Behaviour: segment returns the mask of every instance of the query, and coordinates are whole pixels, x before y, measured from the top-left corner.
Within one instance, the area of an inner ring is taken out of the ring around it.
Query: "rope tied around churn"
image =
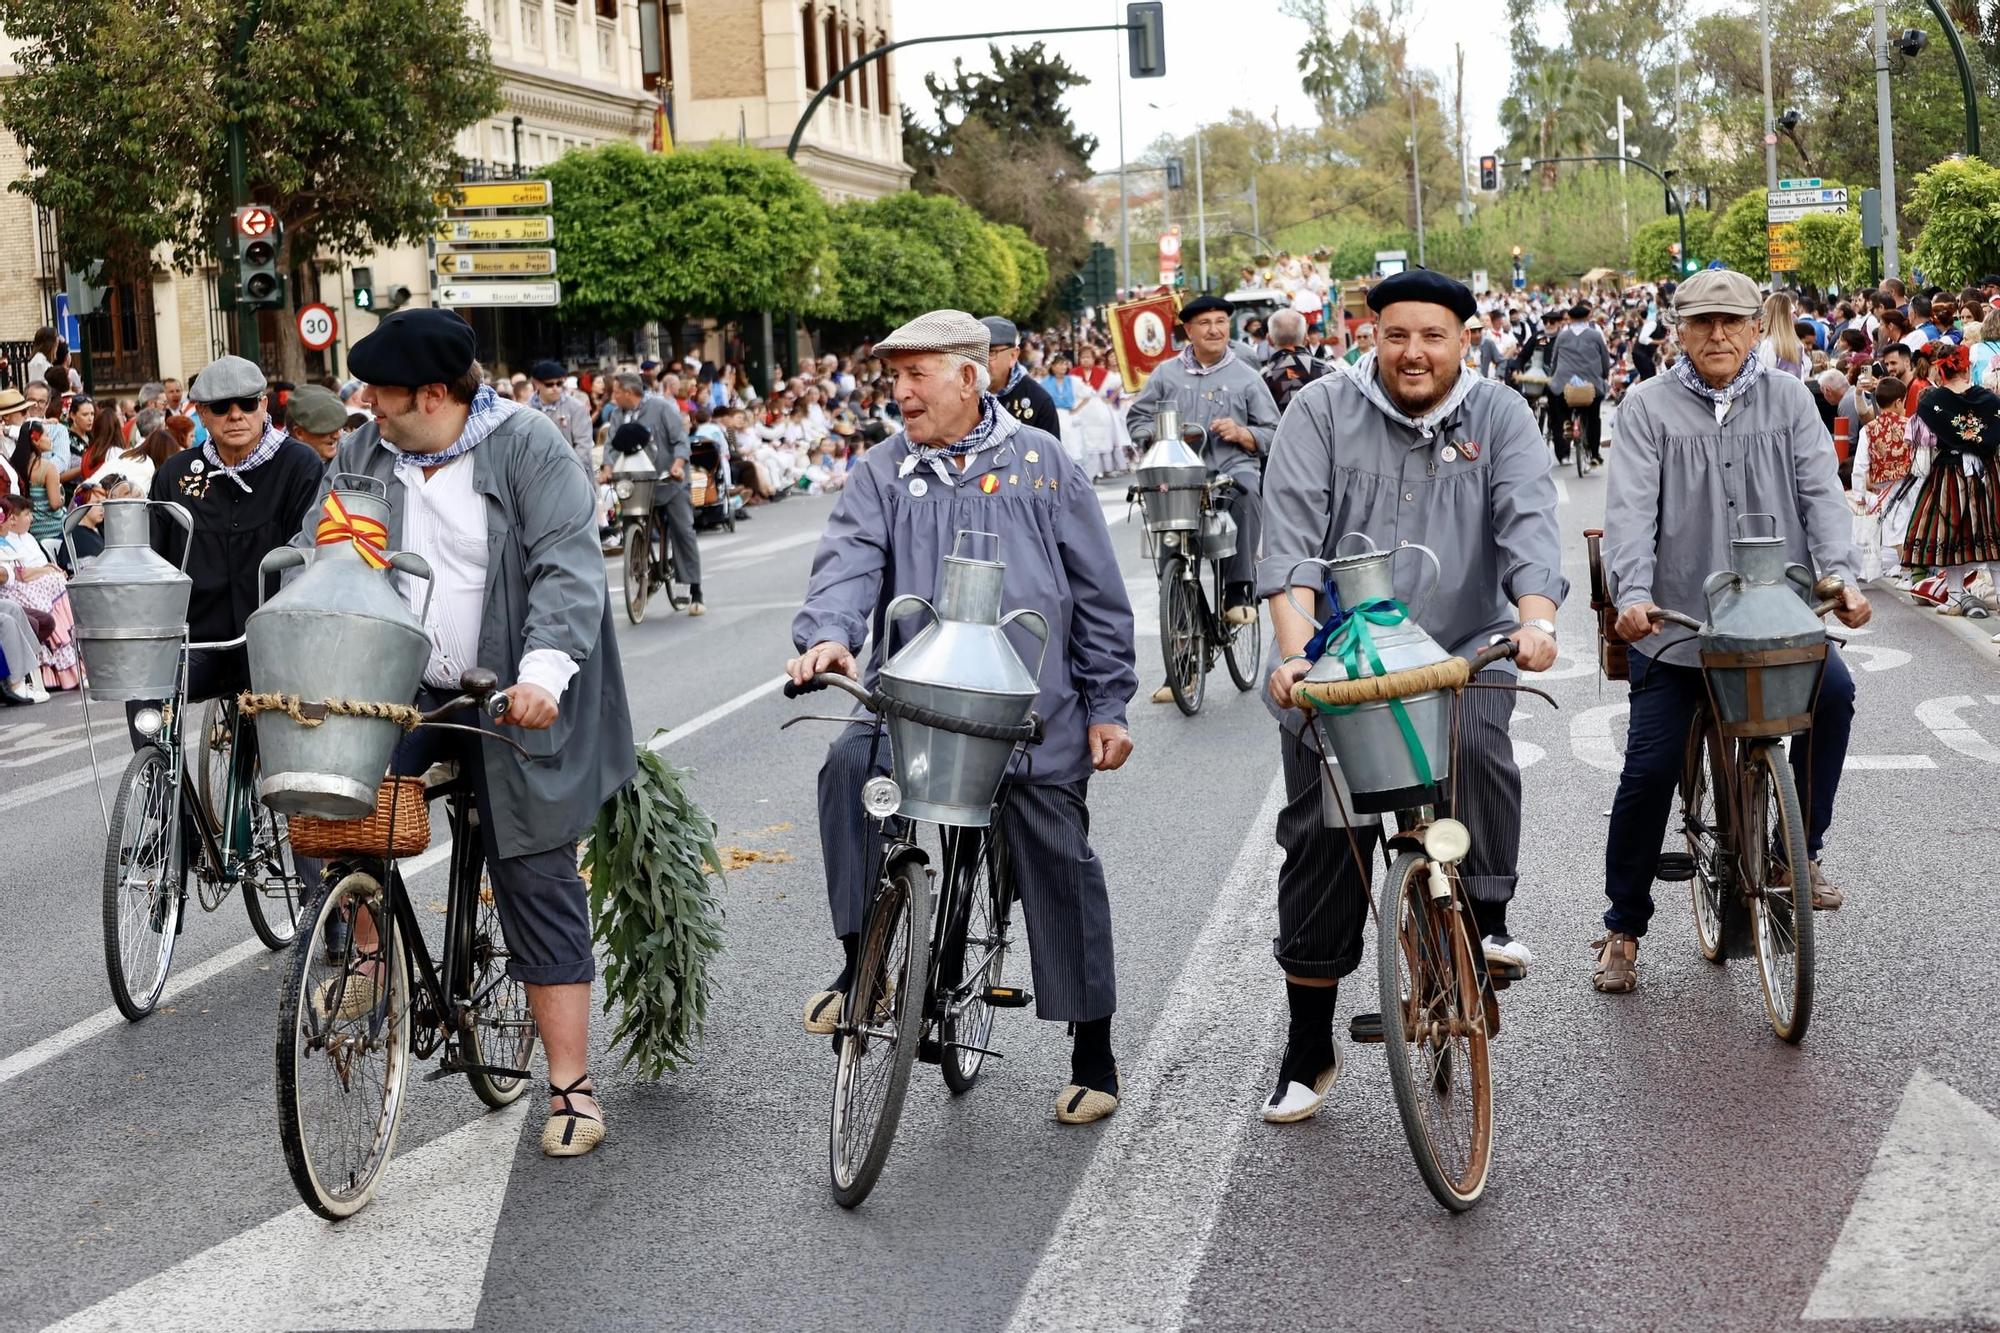
[[[394,703],[350,700],[305,701],[294,694],[247,692],[240,693],[237,701],[240,713],[247,718],[267,712],[280,713],[303,727],[312,728],[322,725],[328,715],[378,719],[392,722],[405,731],[413,730],[423,722],[423,714],[412,706]]]

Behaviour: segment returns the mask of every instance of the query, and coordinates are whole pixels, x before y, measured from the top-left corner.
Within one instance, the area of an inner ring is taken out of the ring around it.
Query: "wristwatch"
[[[1554,622],[1545,618],[1524,619],[1521,623],[1523,628],[1533,628],[1539,630],[1554,640],[1557,636],[1557,629]]]

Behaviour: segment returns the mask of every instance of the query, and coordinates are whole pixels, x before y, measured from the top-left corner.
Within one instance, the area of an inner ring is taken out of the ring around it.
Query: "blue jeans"
[[[1606,893],[1611,903],[1603,918],[1605,928],[1643,937],[1653,910],[1652,889],[1661,848],[1675,801],[1695,709],[1708,700],[1701,669],[1657,662],[1635,650],[1630,653],[1631,704],[1624,765],[1611,816],[1605,863]],[[1854,681],[1837,649],[1830,646],[1810,732],[1790,741],[1790,759],[1808,817],[1809,855],[1817,860],[1829,825],[1849,742],[1855,697]]]

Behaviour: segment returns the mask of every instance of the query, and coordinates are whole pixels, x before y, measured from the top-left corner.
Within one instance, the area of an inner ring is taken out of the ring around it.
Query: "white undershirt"
[[[473,487],[474,470],[468,455],[431,470],[430,479],[417,467],[398,467],[396,475],[406,491],[401,546],[423,557],[432,566],[434,588],[425,627],[433,648],[422,677],[427,685],[454,691],[464,670],[477,665],[489,561],[484,500]],[[578,668],[576,661],[561,651],[543,648],[525,652],[516,672],[519,682],[540,686],[558,700]],[[399,589],[414,610],[422,608],[427,585],[411,575],[398,574]]]

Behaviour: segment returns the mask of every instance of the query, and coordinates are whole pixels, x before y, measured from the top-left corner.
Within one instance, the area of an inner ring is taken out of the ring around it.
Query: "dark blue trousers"
[[[1695,711],[1708,697],[1700,669],[1655,661],[1636,651],[1630,652],[1630,714],[1624,765],[1612,810],[1606,854],[1606,893],[1611,903],[1603,918],[1605,928],[1643,936],[1653,910],[1652,888],[1662,844],[1674,806]],[[1790,759],[1807,814],[1809,854],[1817,860],[1828,829],[1849,743],[1855,696],[1853,679],[1837,649],[1830,647],[1810,733],[1790,741]]]

